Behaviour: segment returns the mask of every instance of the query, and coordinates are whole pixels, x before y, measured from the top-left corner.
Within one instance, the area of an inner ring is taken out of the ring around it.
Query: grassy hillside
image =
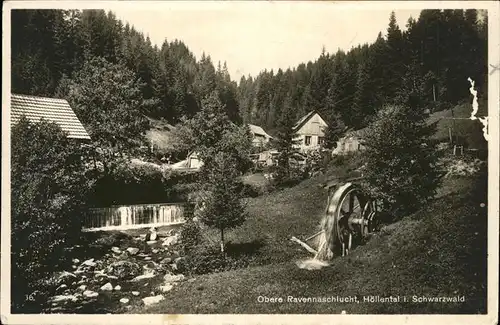
[[[416,214],[383,228],[381,232],[375,234],[365,246],[358,247],[349,257],[334,259],[330,267],[314,271],[299,269],[294,262],[312,256],[297,245],[289,241],[291,236],[312,234],[319,221],[326,201],[326,194],[317,187],[324,179],[317,177],[288,190],[249,200],[248,209],[251,217],[242,227],[231,232],[230,236],[234,241],[244,242],[265,240],[259,254],[270,258],[265,265],[197,277],[193,282],[187,282],[175,288],[166,296],[166,300],[150,308],[138,308],[131,311],[141,313],[340,313],[343,309],[350,313],[485,313],[486,277],[486,240],[487,210],[479,205],[486,202],[486,182],[484,177],[480,179],[467,177],[446,179],[436,200]],[[298,297],[356,296],[381,295],[393,295],[406,296],[411,302],[412,296],[448,296],[465,295],[466,303],[286,303],[288,295]],[[285,298],[285,303],[260,303],[256,300],[260,296]]]

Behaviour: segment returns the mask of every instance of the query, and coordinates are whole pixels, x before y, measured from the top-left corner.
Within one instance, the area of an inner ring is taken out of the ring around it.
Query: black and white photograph
[[[15,319],[21,315],[34,324],[54,315],[66,315],[51,322],[71,323],[71,315],[163,315],[163,324],[202,324],[204,319],[182,320],[181,315],[233,315],[226,324],[258,322],[258,315],[283,315],[269,324],[292,322],[286,315],[332,316],[347,320],[358,315],[454,315],[458,324],[467,315],[467,323],[495,324],[498,320],[498,175],[499,39],[499,2],[389,2],[271,1],[35,2],[12,1],[4,4],[3,46],[2,121],[1,316],[3,324],[26,323]]]

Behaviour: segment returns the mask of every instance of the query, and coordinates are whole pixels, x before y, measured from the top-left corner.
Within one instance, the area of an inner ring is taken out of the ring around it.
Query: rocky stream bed
[[[123,241],[117,246],[113,246],[100,258],[92,258],[84,260],[72,258],[71,269],[58,272],[52,276],[51,281],[54,285],[54,295],[50,297],[45,313],[123,313],[135,306],[140,305],[146,306],[157,303],[165,298],[169,291],[180,285],[184,281],[193,281],[193,278],[189,279],[179,272],[178,263],[184,258],[180,256],[179,234],[171,232],[165,236],[146,242],[145,235],[130,238],[131,240]]]

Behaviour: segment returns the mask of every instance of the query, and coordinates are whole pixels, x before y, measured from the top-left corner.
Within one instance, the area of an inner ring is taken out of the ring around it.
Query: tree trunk
[[[224,239],[224,230],[223,228],[219,229],[221,230],[221,239],[220,246],[221,252],[223,255],[225,250]]]

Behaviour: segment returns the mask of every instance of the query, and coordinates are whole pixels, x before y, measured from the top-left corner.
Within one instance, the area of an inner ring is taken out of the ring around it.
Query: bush
[[[181,240],[184,245],[185,249],[188,251],[200,244],[202,239],[201,235],[201,231],[199,225],[192,219],[188,219],[183,225],[181,229]]]
[[[12,129],[11,158],[11,199],[12,244],[11,248],[12,264],[12,296],[13,312],[36,312],[39,306],[27,300],[31,293],[37,290],[42,291],[46,290],[41,280],[59,266],[64,246],[70,243],[71,238],[77,238],[81,228],[81,219],[85,206],[86,193],[92,182],[86,178],[85,160],[81,155],[81,147],[67,137],[65,133],[55,124],[44,121],[32,124],[23,117]]]
[[[431,142],[430,138],[434,132],[434,126],[426,125],[426,115],[417,108],[411,109],[405,106],[391,106],[381,111],[378,118],[369,129],[365,138],[366,149],[364,153],[366,164],[364,170],[368,188],[372,196],[381,201],[384,210],[390,211],[393,216],[400,217],[416,210],[433,197],[440,181],[441,173],[438,168],[438,156],[435,143]]]

